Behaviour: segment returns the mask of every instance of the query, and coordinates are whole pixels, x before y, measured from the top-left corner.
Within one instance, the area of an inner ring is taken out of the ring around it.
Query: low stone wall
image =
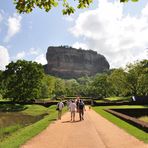
[[[122,113],[120,113],[112,109],[106,109],[104,110],[120,118],[133,125],[139,128],[140,129],[141,129],[146,132],[148,132],[148,123],[143,121],[141,121],[133,117],[126,115]]]
[[[146,104],[142,102],[131,102],[127,101],[119,102],[111,102],[99,103],[94,101],[94,105],[97,106],[107,106],[118,105],[116,106],[123,105],[148,105],[148,104]]]

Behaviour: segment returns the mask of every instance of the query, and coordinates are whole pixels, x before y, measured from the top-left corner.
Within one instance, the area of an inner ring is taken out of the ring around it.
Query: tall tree
[[[60,96],[64,95],[65,91],[65,81],[59,78],[57,78],[55,82],[55,88],[54,93],[56,96]]]
[[[78,84],[77,80],[73,79],[69,79],[71,80],[66,80],[65,83],[65,92],[67,96],[74,96],[78,95],[80,90],[79,89],[79,82]]]
[[[4,72],[4,77],[7,90],[5,94],[5,97],[10,98],[15,101],[26,101],[39,98],[39,97],[41,90],[41,86],[43,75],[43,70],[42,65],[35,62],[27,61],[23,60],[19,60],[16,62],[11,62],[8,66],[7,64],[6,69]]]
[[[44,75],[44,77],[42,81],[41,91],[40,98],[48,98],[51,97],[49,98],[53,97],[55,90],[55,86],[56,78],[53,76],[48,75]]]
[[[107,74],[97,74],[94,79],[91,85],[92,91],[95,96],[95,97],[102,98],[109,96],[109,92],[110,88],[109,82],[107,80],[107,76],[108,78]]]
[[[127,95],[128,93],[127,85],[126,76],[127,74],[126,73],[123,69],[119,68],[120,69],[114,69],[108,77],[108,81],[109,81],[112,87],[112,94],[116,95],[114,96]]]
[[[148,74],[148,60],[144,60],[139,62],[138,60],[136,63],[127,65],[126,72],[127,70],[127,80],[128,84],[127,87],[130,91],[130,94],[133,95],[137,95],[142,94],[140,95],[144,94],[142,95],[146,94],[143,92],[143,93],[141,92],[145,90],[146,91],[145,89],[142,89],[143,87],[146,88],[144,87],[148,88],[148,78],[147,80]]]

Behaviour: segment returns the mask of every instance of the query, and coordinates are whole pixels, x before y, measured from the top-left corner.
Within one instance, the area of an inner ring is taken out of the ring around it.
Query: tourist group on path
[[[71,100],[67,101],[67,105],[69,112],[70,110],[71,116],[71,121],[75,122],[73,121],[75,121],[75,116],[77,112],[79,115],[80,122],[82,120],[84,120],[84,115],[85,105],[82,99],[79,98],[81,97],[77,97],[76,100]],[[58,115],[58,119],[61,120],[62,112],[63,106],[64,108],[64,104],[61,100],[57,105]]]

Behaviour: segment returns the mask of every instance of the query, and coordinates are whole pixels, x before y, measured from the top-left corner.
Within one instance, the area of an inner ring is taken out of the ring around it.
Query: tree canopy
[[[37,99],[52,98],[56,97],[57,98],[61,96],[76,96],[78,95],[95,98],[102,98],[114,96],[134,96],[132,95],[139,96],[148,96],[148,60],[138,61],[134,63],[127,65],[125,69],[117,68],[119,69],[112,69],[107,72],[103,73],[99,73],[94,76],[90,77],[87,76],[76,79],[72,79],[66,80],[56,77],[44,74],[43,70],[43,66],[35,62],[18,60],[17,62],[12,62],[6,66],[6,71],[0,71],[0,97],[6,98],[10,99],[14,101],[28,101],[32,99]]]
[[[19,60],[16,62],[12,62],[6,66],[6,70],[3,73],[3,80],[5,81],[6,91],[4,96],[5,98],[9,98],[15,101],[25,101],[33,99],[39,98],[43,76],[43,69],[42,65],[35,62],[27,61],[23,60]]]
[[[63,8],[62,13],[65,15],[69,15],[75,12],[76,9],[80,9],[87,8],[89,7],[92,2],[93,4],[93,0],[71,0],[71,4],[70,1],[66,0],[13,0],[16,8],[19,14],[20,13],[29,13],[33,11],[33,9],[35,9],[37,7],[41,9],[43,9],[47,12],[51,10],[53,7],[57,7],[59,4],[63,5]],[[139,0],[120,0],[120,2],[127,2],[129,1],[136,2]],[[75,8],[72,3],[71,5],[72,2],[76,3],[76,8]]]

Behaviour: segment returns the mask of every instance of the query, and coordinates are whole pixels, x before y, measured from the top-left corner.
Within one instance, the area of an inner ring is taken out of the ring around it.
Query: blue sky
[[[18,59],[32,60],[44,64],[46,63],[45,55],[48,47],[53,45],[57,46],[62,45],[67,45],[72,46],[78,48],[90,49],[95,50],[99,53],[104,55],[110,63],[112,68],[115,67],[123,67],[128,63],[143,59],[148,59],[147,49],[148,45],[148,4],[147,0],[141,0],[137,3],[130,3],[123,4],[116,2],[119,0],[110,0],[96,1],[89,9],[81,10],[77,10],[75,14],[70,16],[63,16],[61,12],[61,7],[54,9],[47,13],[42,10],[36,9],[32,13],[28,14],[22,14],[20,15],[16,13],[15,7],[12,2],[12,0],[2,0],[0,7],[0,69],[4,69],[7,64],[11,61],[15,61]]]

